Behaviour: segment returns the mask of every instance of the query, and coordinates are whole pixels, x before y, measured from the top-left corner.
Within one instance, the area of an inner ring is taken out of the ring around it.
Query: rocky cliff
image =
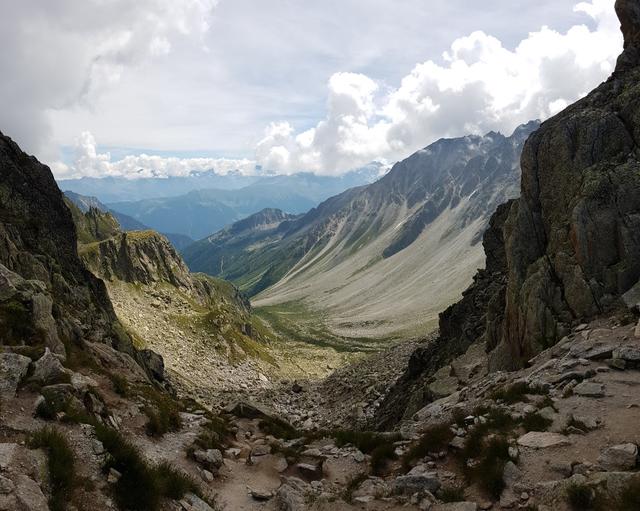
[[[11,328],[12,320],[19,316],[21,325],[33,324],[35,329],[33,342],[43,341],[51,350],[62,355],[66,346],[86,340],[108,342],[122,349],[133,352],[129,340],[117,326],[117,321],[104,285],[85,268],[78,256],[76,233],[71,213],[67,207],[49,169],[24,152],[9,138],[0,133],[0,170],[2,177],[0,184],[0,264],[3,270],[1,305],[2,330]]]
[[[507,270],[506,306],[501,327],[490,335],[490,345],[497,345],[491,357],[491,367],[495,369],[512,369],[521,366],[534,355],[555,342],[568,332],[569,327],[620,305],[620,297],[637,283],[640,276],[640,170],[638,143],[640,139],[640,122],[638,36],[640,28],[640,9],[636,1],[618,1],[616,5],[625,37],[625,50],[612,77],[586,97],[545,123],[526,143],[522,158],[521,198],[512,205],[504,226]]]
[[[527,139],[522,156],[521,197],[500,207],[491,221],[492,227],[485,235],[487,270],[479,273],[461,301],[440,316],[440,337],[415,353],[408,370],[381,408],[379,424],[388,425],[432,399],[425,390],[425,383],[438,367],[475,341],[484,342],[491,370],[522,368],[536,354],[554,344],[578,324],[624,308],[622,296],[637,284],[640,274],[640,168],[638,144],[640,137],[640,55],[639,51],[640,9],[636,1],[617,0],[616,6],[625,38],[625,47],[613,76],[586,97],[544,123]],[[489,279],[479,286],[488,273]]]

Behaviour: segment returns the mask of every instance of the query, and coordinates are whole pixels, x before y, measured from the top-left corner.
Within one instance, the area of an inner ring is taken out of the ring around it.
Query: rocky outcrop
[[[1,327],[4,332],[11,327],[12,310],[16,310],[26,318],[35,318],[34,336],[44,327],[48,331],[46,342],[52,350],[60,353],[64,352],[61,342],[79,342],[83,340],[106,341],[123,349],[132,350],[129,339],[114,328],[116,318],[103,283],[86,269],[78,256],[76,233],[71,215],[49,169],[24,152],[9,138],[0,133],[0,171],[2,175],[0,182],[0,264],[5,268],[0,303],[4,319]],[[18,283],[6,273],[19,276],[22,281]],[[28,323],[21,322],[25,328]]]
[[[119,280],[130,283],[150,284],[160,282],[167,282],[179,288],[191,289],[193,286],[188,269],[173,247],[165,237],[153,231],[133,231],[118,234],[99,243],[91,244],[81,247],[81,255],[88,265],[96,274],[107,280]]]
[[[640,275],[640,170],[639,156],[640,124],[638,37],[640,30],[639,8],[637,2],[619,0],[616,4],[625,37],[625,49],[614,76],[583,99],[543,124],[526,142],[522,158],[521,198],[514,204],[505,225],[505,247],[508,267],[505,310],[497,347],[491,355],[491,369],[514,369],[565,335],[572,324],[583,321],[620,305],[620,297],[639,281]]]

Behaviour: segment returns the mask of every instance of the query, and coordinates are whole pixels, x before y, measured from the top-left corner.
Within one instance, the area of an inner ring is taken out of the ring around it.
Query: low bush
[[[129,384],[127,380],[123,376],[118,374],[114,373],[110,374],[110,378],[114,392],[120,396],[125,397],[129,395]]]
[[[527,395],[547,395],[549,391],[541,387],[532,386],[525,382],[517,382],[510,385],[497,389],[490,395],[491,399],[498,401],[499,400],[509,404],[528,401]]]
[[[625,485],[618,500],[618,511],[636,511],[640,509],[640,476],[638,476]]]
[[[173,467],[170,463],[164,462],[154,469],[157,479],[157,483],[162,495],[170,499],[179,500],[183,498],[186,493],[194,493],[198,491],[197,485],[191,477]]]
[[[96,424],[95,428],[97,437],[102,443],[108,454],[104,469],[107,473],[112,467],[122,475],[114,485],[114,497],[116,502],[121,509],[141,511],[158,511],[162,497],[179,500],[188,492],[193,492],[203,498],[197,484],[187,475],[167,463],[163,463],[155,467],[150,465],[143,457],[137,448],[129,442],[117,431],[101,424]]]
[[[435,453],[447,448],[454,436],[454,434],[448,424],[443,423],[433,425],[424,431],[418,443],[413,445],[403,457],[403,466],[408,469],[414,461],[424,457],[430,453]]]
[[[526,432],[535,431],[541,432],[542,431],[546,431],[553,423],[553,421],[543,416],[538,413],[534,412],[535,413],[529,413],[524,416],[522,420],[522,425]]]
[[[47,427],[34,432],[29,439],[29,447],[45,449],[47,456],[47,463],[51,496],[49,500],[49,506],[52,511],[62,511],[67,509],[67,504],[71,502],[74,489],[77,483],[74,454],[68,442],[62,433],[56,429]]]
[[[399,435],[391,435],[365,431],[337,430],[326,435],[333,437],[338,447],[342,447],[348,444],[352,444],[362,452],[366,454],[370,454],[377,448],[386,444],[392,444],[400,438]]]
[[[301,432],[300,432],[286,421],[272,417],[262,419],[259,423],[259,427],[261,431],[276,438],[287,440],[291,440],[299,438],[303,436]]]
[[[180,409],[177,404],[170,397],[162,396],[162,398],[157,400],[154,407],[146,407],[144,410],[148,418],[146,429],[149,436],[162,436],[168,432],[174,432],[180,430],[182,426],[182,420],[180,414]]]
[[[395,451],[394,445],[391,443],[386,443],[375,448],[371,453],[371,469],[373,474],[377,476],[383,475],[389,462],[397,459],[398,457]]]
[[[502,492],[505,486],[503,478],[504,466],[509,459],[508,444],[507,440],[503,437],[493,437],[485,445],[477,466],[471,472],[472,476],[477,482],[481,489],[485,491],[488,495],[494,498],[498,498]]]
[[[465,500],[464,492],[464,488],[461,486],[455,486],[445,486],[440,489],[438,493],[438,498],[445,503],[450,503],[461,502]]]
[[[593,509],[595,500],[595,493],[592,488],[584,484],[573,483],[567,487],[567,500],[570,506],[573,511],[587,511]]]

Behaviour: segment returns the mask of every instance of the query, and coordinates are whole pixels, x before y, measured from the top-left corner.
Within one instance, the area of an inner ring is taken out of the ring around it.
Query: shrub
[[[328,434],[334,438],[337,446],[342,447],[348,444],[352,444],[362,452],[366,454],[370,454],[377,448],[385,444],[391,444],[399,439],[399,435],[388,435],[372,432],[362,431],[339,430]]]
[[[180,430],[182,426],[182,421],[179,408],[175,402],[166,396],[165,398],[157,401],[156,407],[146,407],[144,411],[149,419],[147,423],[147,434],[151,436],[161,436],[168,432],[174,432]]]
[[[118,505],[122,509],[141,511],[156,511],[159,507],[161,498],[165,497],[176,500],[180,499],[188,492],[192,492],[203,498],[198,486],[190,477],[167,463],[163,463],[154,468],[143,457],[138,449],[115,430],[96,422],[95,427],[97,437],[109,454],[103,470],[108,471],[112,468],[123,474],[114,485],[114,497]],[[216,509],[215,503],[207,502]]]
[[[164,462],[154,469],[157,479],[157,484],[163,495],[168,498],[176,500],[182,499],[186,493],[198,491],[197,485],[191,477],[173,467],[170,463]]]
[[[395,452],[395,449],[392,443],[386,443],[375,448],[371,453],[371,469],[373,474],[378,476],[382,475],[389,461],[394,460],[398,457]]]
[[[449,443],[453,439],[454,434],[448,424],[443,423],[431,426],[424,431],[418,443],[412,446],[403,458],[403,466],[408,469],[412,462],[425,456],[431,453],[440,451],[447,448]]]
[[[157,477],[142,457],[137,448],[127,441],[116,431],[103,425],[97,424],[95,433],[109,454],[105,467],[106,471],[113,468],[123,475],[114,486],[114,497],[120,509],[133,509],[143,511],[153,511],[157,509],[160,501],[160,493]]]
[[[487,426],[492,429],[500,431],[505,431],[511,428],[515,425],[515,422],[511,415],[508,411],[503,409],[499,407],[493,407],[488,410],[486,414],[487,418]]]
[[[276,438],[287,440],[291,440],[302,437],[303,435],[286,421],[272,417],[262,419],[259,423],[260,430],[266,434],[274,436]]]
[[[61,511],[67,509],[67,503],[71,501],[72,495],[77,482],[75,470],[75,461],[74,454],[63,434],[59,431],[55,429],[46,427],[35,432],[31,436],[29,444],[32,448],[42,448],[47,452],[48,458],[48,470],[50,485],[51,496],[49,502],[49,506],[52,511]]]
[[[129,395],[129,385],[126,379],[122,376],[118,374],[111,374],[110,377],[114,392],[121,396],[125,397]]]
[[[489,396],[494,400],[500,400],[508,404],[513,404],[519,402],[528,402],[527,394],[533,394],[544,395],[548,393],[548,391],[541,387],[534,387],[525,382],[517,382],[496,390]]]
[[[593,508],[595,497],[595,492],[588,486],[583,484],[573,483],[567,488],[567,500],[572,510],[577,511],[585,511]]]
[[[540,413],[529,413],[525,415],[522,421],[522,425],[524,429],[528,432],[533,431],[545,431],[552,425],[553,421],[539,414]]]
[[[636,477],[624,487],[620,495],[618,505],[619,511],[637,511],[640,507],[640,477]]]
[[[465,500],[464,493],[464,488],[461,486],[444,486],[439,490],[438,495],[439,499],[445,503],[451,503],[460,502]]]
[[[509,445],[507,441],[504,437],[499,436],[491,438],[487,441],[481,438],[477,438],[473,440],[473,449],[465,447],[465,451],[474,451],[474,456],[479,461],[471,468],[465,467],[468,478],[477,482],[480,488],[493,498],[498,498],[504,488],[503,473],[505,464],[509,459]]]

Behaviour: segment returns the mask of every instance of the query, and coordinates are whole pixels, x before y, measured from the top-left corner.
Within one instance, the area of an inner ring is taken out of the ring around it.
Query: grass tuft
[[[526,432],[536,431],[539,432],[546,431],[553,423],[553,421],[535,412],[526,414],[522,420],[522,425]]]
[[[636,477],[625,486],[622,491],[618,500],[618,507],[619,511],[637,511],[640,507],[640,477]]]
[[[41,448],[47,452],[48,460],[48,470],[51,494],[49,501],[49,506],[52,511],[64,511],[71,500],[77,481],[75,469],[75,459],[74,454],[65,437],[61,432],[54,428],[46,427],[35,432],[30,437],[29,444],[31,448]]]
[[[414,461],[424,457],[430,453],[435,453],[447,448],[454,436],[454,434],[448,424],[443,423],[433,425],[424,431],[418,443],[413,445],[403,457],[403,465],[407,470]]]
[[[520,402],[527,402],[528,400],[527,395],[547,395],[549,391],[541,387],[534,387],[525,382],[517,382],[498,389],[491,393],[490,398],[497,401],[499,400],[509,404],[514,404]]]
[[[451,485],[452,486],[445,486],[440,489],[438,493],[438,497],[442,502],[446,503],[450,503],[461,502],[465,500],[464,491],[464,487]]]

